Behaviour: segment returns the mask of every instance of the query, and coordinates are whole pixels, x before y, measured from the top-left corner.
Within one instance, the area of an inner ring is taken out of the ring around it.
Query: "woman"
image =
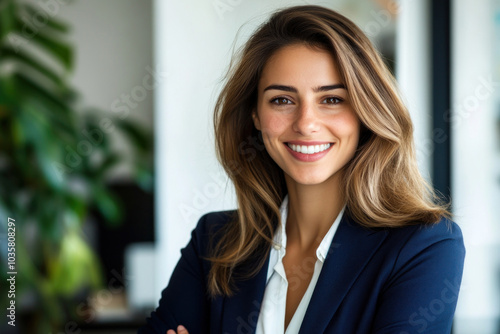
[[[461,231],[451,220],[445,204],[435,204],[437,199],[417,169],[410,117],[398,94],[395,82],[376,51],[362,31],[346,18],[331,10],[316,6],[298,6],[279,11],[257,30],[245,45],[240,59],[233,68],[216,104],[214,119],[218,159],[234,183],[239,210],[207,213],[200,219],[162,296],[159,306],[139,333],[299,333],[449,333],[457,300],[465,253]]]

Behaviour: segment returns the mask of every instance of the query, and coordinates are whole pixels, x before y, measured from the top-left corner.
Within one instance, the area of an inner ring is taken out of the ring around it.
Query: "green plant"
[[[99,261],[83,237],[81,228],[91,209],[96,208],[110,224],[119,224],[121,217],[121,206],[105,184],[107,174],[125,158],[115,151],[103,127],[103,112],[90,108],[82,109],[79,95],[67,80],[73,68],[74,47],[68,42],[69,25],[49,15],[45,15],[46,21],[42,24],[32,18],[42,17],[40,8],[27,3],[11,0],[0,0],[0,233],[5,235],[8,216],[16,220],[16,252],[17,286],[16,297],[18,304],[23,293],[34,293],[40,310],[37,331],[47,333],[64,325],[69,300],[83,289],[100,287],[102,278]],[[152,137],[127,119],[108,119],[107,130],[111,121],[114,129],[123,133],[134,149],[136,159],[132,164],[135,182],[149,191],[152,186]],[[2,242],[0,263],[6,268],[6,248]],[[7,294],[2,283],[0,290],[3,306]],[[0,279],[5,282],[6,270],[1,270]]]

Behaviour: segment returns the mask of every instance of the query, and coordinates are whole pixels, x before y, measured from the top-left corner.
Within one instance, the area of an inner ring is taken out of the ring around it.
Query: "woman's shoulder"
[[[417,258],[429,256],[433,253],[442,258],[447,258],[451,261],[463,262],[465,255],[465,249],[463,237],[461,229],[458,224],[451,220],[443,217],[440,221],[430,224],[423,224],[411,225],[387,230],[387,244],[394,246],[392,250],[398,253],[395,257],[397,258],[399,263],[404,263],[408,261],[412,261]]]
[[[389,237],[403,239],[408,242],[413,241],[417,241],[423,244],[430,244],[447,240],[454,240],[463,243],[463,237],[461,229],[457,223],[449,219],[442,217],[437,223],[426,223],[414,224],[402,227],[390,229],[389,232]]]
[[[237,216],[237,210],[225,210],[223,211],[214,211],[208,212],[202,215],[199,219],[195,227],[191,233],[192,239],[195,243],[201,249],[207,250],[208,248],[209,242],[215,240],[214,238],[221,237],[218,233],[221,229],[223,227],[232,221],[234,221]]]
[[[208,234],[212,234],[217,231],[231,221],[233,221],[237,216],[237,210],[225,210],[223,211],[214,211],[208,212],[204,214],[200,217],[196,226],[195,231],[203,235]]]

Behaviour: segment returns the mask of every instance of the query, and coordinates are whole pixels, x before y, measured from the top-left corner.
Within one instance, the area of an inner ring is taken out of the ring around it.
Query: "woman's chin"
[[[313,174],[309,173],[306,175],[291,173],[292,174],[287,174],[289,179],[288,181],[290,181],[297,184],[304,185],[317,185],[322,184],[329,179],[329,175],[317,174]]]

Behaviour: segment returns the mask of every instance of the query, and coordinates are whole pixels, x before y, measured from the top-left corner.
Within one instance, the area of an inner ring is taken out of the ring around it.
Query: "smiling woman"
[[[444,333],[450,331],[462,274],[465,251],[460,228],[450,220],[446,205],[438,203],[432,189],[419,174],[415,159],[411,119],[397,92],[396,83],[367,37],[349,20],[336,12],[317,6],[298,6],[278,11],[251,36],[229,76],[215,107],[214,120],[217,153],[219,160],[234,183],[238,202],[237,210],[206,213],[200,220],[161,298],[159,306],[139,333],[232,333],[390,333],[421,332]],[[264,149],[253,150],[251,160],[248,155],[247,139]],[[441,298],[451,285],[454,292],[445,299]]]

